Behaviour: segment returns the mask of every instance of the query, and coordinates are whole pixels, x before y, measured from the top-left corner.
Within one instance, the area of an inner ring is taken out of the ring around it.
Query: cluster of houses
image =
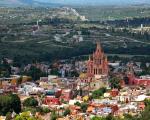
[[[22,98],[32,96],[36,97],[40,94],[44,94],[44,97],[40,103],[41,106],[47,106],[48,108],[55,109],[61,112],[61,108],[68,108],[72,111],[70,117],[75,117],[90,118],[95,115],[106,116],[111,113],[112,114],[116,116],[119,116],[124,114],[125,113],[136,114],[145,109],[145,105],[143,101],[146,99],[150,99],[150,98],[149,94],[150,90],[147,86],[147,88],[139,87],[122,87],[124,88],[119,91],[118,89],[110,89],[100,98],[102,99],[90,99],[90,95],[92,94],[92,90],[91,92],[81,96],[79,92],[76,91],[79,80],[74,81],[73,79],[69,81],[59,77],[50,75],[50,76],[44,79],[39,80],[37,83],[29,82],[25,82],[21,84],[17,87],[15,89],[13,92],[15,92]],[[86,111],[83,113],[81,109],[81,107],[76,105],[77,102],[82,103],[86,102],[88,106],[87,107]]]
[[[27,82],[23,83],[17,87],[16,87],[14,92],[15,92],[21,96],[21,97],[38,96],[39,93],[44,95],[44,97],[40,105],[46,106],[50,108],[54,108],[60,110],[61,107],[67,108],[71,109],[73,113],[71,115],[75,116],[74,117],[79,115],[79,113],[82,113],[80,107],[74,104],[77,102],[84,103],[84,102],[88,103],[88,106],[86,111],[82,117],[94,116],[95,115],[106,116],[111,113],[115,115],[116,116],[118,116],[124,113],[129,113],[136,114],[143,110],[145,106],[144,102],[143,102],[146,98],[148,99],[150,98],[149,94],[150,90],[148,88],[136,87],[125,87],[119,91],[119,90],[115,89],[109,90],[105,93],[101,99],[89,99],[90,95],[91,94],[85,94],[85,96],[80,96],[80,94],[75,92],[75,88],[77,88],[77,84],[71,82],[73,81],[67,81],[62,78],[60,78],[56,76],[49,76],[47,80],[41,80],[37,82],[39,83]],[[71,86],[70,84],[72,84],[72,88]],[[75,82],[78,83],[78,81]],[[71,87],[66,87],[69,86]]]
[[[17,93],[20,97],[22,102],[26,98],[32,96],[36,98],[39,102],[39,106],[44,106],[57,111],[59,115],[63,114],[64,110],[68,109],[71,111],[70,115],[63,118],[58,118],[58,120],[68,120],[76,118],[83,119],[89,119],[96,115],[101,116],[106,116],[112,114],[115,116],[122,116],[125,112],[133,115],[137,114],[142,111],[145,107],[144,100],[146,99],[150,99],[150,90],[148,86],[150,85],[150,76],[142,76],[139,78],[135,77],[134,72],[136,68],[139,69],[138,65],[129,64],[125,66],[118,62],[114,63],[108,63],[107,58],[104,54],[102,50],[100,45],[97,45],[96,52],[91,56],[87,62],[75,62],[75,65],[63,63],[56,65],[59,69],[61,76],[53,75],[49,75],[45,77],[40,77],[40,79],[35,82],[31,82],[31,77],[25,76],[13,75],[8,78],[0,78],[0,94],[10,92]],[[112,73],[117,75],[119,73],[121,79],[123,79],[123,72],[125,72],[128,79],[128,84],[121,84],[121,90],[115,89],[111,89],[108,82],[109,76],[109,72],[108,65],[114,68]],[[107,91],[98,99],[92,98],[93,91],[97,90],[102,87],[106,87]],[[40,70],[49,74],[50,70],[48,65],[40,64],[34,64],[37,68],[42,69]],[[65,77],[65,72],[75,70],[76,70],[80,74],[79,77]],[[25,65],[24,70],[29,70],[32,65],[30,64],[26,66]],[[86,104],[87,108],[83,111],[81,104]],[[43,95],[42,99],[38,97]],[[22,78],[20,82],[20,77]]]

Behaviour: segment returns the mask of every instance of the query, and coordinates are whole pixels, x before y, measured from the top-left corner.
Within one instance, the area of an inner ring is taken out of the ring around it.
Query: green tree
[[[60,74],[58,69],[56,68],[52,68],[51,70],[51,74],[54,75],[55,75],[59,76]]]
[[[150,107],[146,107],[145,109],[141,114],[139,118],[139,120],[149,120],[150,118],[150,113],[149,115],[150,111]]]
[[[2,61],[2,63],[0,63],[0,77],[9,77],[11,73],[11,66],[10,66],[5,58],[3,58]]]
[[[6,119],[4,120],[12,120],[12,116],[11,112],[8,112],[6,115]]]
[[[19,113],[21,110],[21,104],[20,99],[17,95],[13,94],[9,94],[7,95],[0,95],[0,115],[5,115],[9,112],[11,112],[12,114],[13,111],[17,113]]]
[[[81,106],[81,103],[79,102],[77,102],[73,105]]]
[[[46,107],[47,108],[43,108],[42,111],[44,113],[49,113],[50,111],[50,109]]]
[[[85,113],[88,107],[88,104],[86,103],[81,103],[81,108],[82,112],[84,112]]]
[[[28,107],[34,107],[38,106],[38,101],[33,97],[29,97],[31,98],[27,98],[25,101],[24,99],[23,106]]]
[[[55,111],[52,111],[51,115],[50,116],[50,120],[56,120],[58,116],[57,115]]]
[[[111,88],[115,88],[120,89],[121,87],[120,83],[120,79],[116,77],[114,77],[109,80]]]
[[[14,94],[10,94],[11,100],[12,104],[11,102],[11,107],[13,108],[14,112],[18,114],[19,113],[21,112],[21,102],[19,97],[17,96],[19,95]]]
[[[21,113],[21,115],[17,115],[14,120],[39,120],[41,119],[36,118],[29,113],[31,112],[25,112]]]
[[[8,111],[9,112],[12,112],[11,103],[11,98],[8,96],[4,95],[0,95],[0,115],[6,115]]]
[[[134,117],[132,115],[128,114],[124,114],[124,120],[134,120]]]
[[[105,118],[96,116],[91,119],[92,120],[107,120]]]
[[[28,74],[26,75],[31,76],[34,81],[41,79],[39,78],[42,77],[46,76],[46,73],[42,72],[40,69],[35,67],[36,66],[31,66],[29,70],[27,72],[26,70],[24,74]]]
[[[117,118],[116,116],[116,118],[111,115],[109,115],[105,117],[100,117],[96,116],[91,119],[92,120],[127,120],[129,119],[125,119]]]
[[[79,73],[78,72],[74,70],[74,71],[71,72],[71,77],[79,77]]]
[[[101,97],[102,95],[103,97],[103,94],[107,91],[105,87],[103,87],[99,89],[92,92],[92,97],[93,99],[97,99]]]
[[[144,102],[146,106],[146,107],[150,107],[150,100],[149,99],[145,99]]]
[[[66,109],[63,114],[65,116],[69,115],[71,113],[70,109]]]
[[[106,116],[105,120],[116,120],[116,119],[113,115],[109,114],[110,115]]]
[[[147,67],[146,68],[146,63],[144,62],[142,62],[140,66],[144,71]]]

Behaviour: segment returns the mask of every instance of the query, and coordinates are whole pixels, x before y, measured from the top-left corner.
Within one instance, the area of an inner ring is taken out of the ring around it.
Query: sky
[[[150,3],[150,0],[37,0],[35,1],[47,2],[56,3],[71,4],[107,4],[105,5],[110,4],[133,4],[138,3],[136,4],[141,3]]]
[[[44,2],[48,3],[46,2],[53,3],[57,3],[65,5],[120,5],[135,4],[139,4],[144,3],[150,5],[150,0],[5,0],[0,0],[0,5],[2,1],[3,4],[3,1],[5,1],[7,3],[13,3],[11,2],[16,3],[21,3],[18,1],[29,1],[27,2],[34,1]]]

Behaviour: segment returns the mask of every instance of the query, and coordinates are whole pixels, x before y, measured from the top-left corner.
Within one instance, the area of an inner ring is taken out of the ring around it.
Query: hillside
[[[124,6],[124,5],[139,4],[150,4],[149,1],[150,0],[106,0],[108,1],[104,0],[45,0],[46,2],[57,3],[63,4],[74,5],[85,5],[83,6],[88,5],[97,5],[95,6],[99,5],[103,5],[101,6],[106,5],[120,5]],[[38,1],[43,1],[41,0],[35,0]]]
[[[86,16],[86,18],[90,19],[88,20],[97,21],[114,20],[125,19],[129,18],[131,19],[135,17],[137,18],[144,17],[149,17],[150,15],[150,7],[146,7],[142,5],[143,6],[127,6],[123,7],[113,6],[93,6],[85,7],[87,6],[81,7],[76,7],[76,10],[82,15]]]
[[[45,1],[41,0],[1,0],[0,2],[0,6],[19,7],[17,6],[31,6],[38,7],[36,6],[48,7],[46,6],[52,7],[65,6],[63,5],[72,6],[115,6],[113,5],[118,6],[123,6],[134,5],[143,6],[147,5],[145,6],[150,6],[149,0],[131,0],[133,1],[129,0],[106,0],[108,1],[102,0],[43,0]]]
[[[79,17],[83,18],[76,10],[71,8],[64,7],[62,8],[53,9],[51,8],[0,8],[0,17],[1,15],[0,24],[0,46],[1,44],[0,51],[0,58],[6,57],[11,58],[24,63],[32,62],[34,59],[42,61],[49,61],[69,58],[82,55],[86,55],[92,53],[95,48],[95,42],[100,41],[104,49],[107,54],[116,54],[137,55],[150,55],[149,50],[150,52],[150,43],[149,41],[150,37],[147,33],[142,35],[138,34],[134,34],[126,29],[126,23],[123,21],[119,21],[119,25],[123,23],[123,31],[120,31],[119,26],[115,26],[116,22],[111,22],[106,25],[98,21],[84,21]],[[138,18],[139,23],[135,25],[140,27],[141,23]],[[134,20],[130,23],[135,22]]]

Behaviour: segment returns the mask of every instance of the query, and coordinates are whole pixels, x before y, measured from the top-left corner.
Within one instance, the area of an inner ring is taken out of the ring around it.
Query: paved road
[[[133,42],[138,42],[143,44],[147,44],[150,45],[150,42],[146,42],[135,39],[127,37],[118,36],[118,37],[122,37],[120,38],[131,40]]]

